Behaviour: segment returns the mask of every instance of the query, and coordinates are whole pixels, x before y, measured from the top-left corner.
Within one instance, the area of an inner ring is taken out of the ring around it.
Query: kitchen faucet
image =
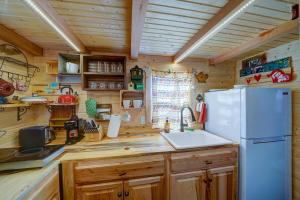
[[[196,121],[195,118],[194,114],[192,110],[189,106],[183,106],[181,109],[181,116],[180,127],[180,131],[183,132],[184,132],[184,127],[189,125],[186,123],[184,125],[183,120],[183,112],[186,108],[189,109],[192,117],[192,122],[195,122]]]

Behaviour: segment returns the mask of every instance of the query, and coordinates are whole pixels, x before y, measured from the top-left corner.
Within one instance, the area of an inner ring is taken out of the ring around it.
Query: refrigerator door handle
[[[270,137],[266,138],[262,138],[252,139],[253,140],[253,144],[265,143],[276,142],[281,141],[285,141],[285,137]]]

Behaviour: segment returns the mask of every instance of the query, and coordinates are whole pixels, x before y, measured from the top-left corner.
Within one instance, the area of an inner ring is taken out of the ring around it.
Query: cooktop
[[[64,150],[63,145],[48,145],[43,147],[25,148],[0,148],[0,171],[7,170],[11,170],[22,169],[31,168],[42,167],[46,165],[60,155]]]

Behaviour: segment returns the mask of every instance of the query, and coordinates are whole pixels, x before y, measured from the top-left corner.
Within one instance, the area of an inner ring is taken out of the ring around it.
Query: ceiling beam
[[[194,51],[202,44],[219,31],[220,27],[221,27],[229,21],[233,19],[233,14],[237,13],[239,10],[243,9],[255,1],[243,0],[230,0],[227,4],[216,13],[198,32],[179,50],[174,57],[174,62],[177,63],[181,61],[187,57]]]
[[[140,46],[142,35],[145,19],[145,15],[148,2],[148,0],[132,0],[132,14],[131,19],[132,17],[131,24],[131,52],[130,54],[132,59],[137,59],[138,57]]]
[[[62,17],[57,14],[54,8],[53,8],[48,0],[24,0],[27,4],[45,20],[62,38],[74,49],[79,52],[83,53],[87,51],[86,48],[73,32],[68,26]]]
[[[300,28],[299,24],[300,24],[300,18],[293,20],[284,23],[272,29],[263,32],[256,37],[244,43],[239,46],[213,58],[209,60],[211,65],[212,64],[216,64],[232,59],[236,57],[266,44],[267,43],[271,42],[285,35],[296,31]]]
[[[14,31],[1,24],[0,25],[0,39],[8,43],[12,44],[21,49],[34,56],[42,56],[43,54],[43,48],[30,41],[24,37],[20,35]]]

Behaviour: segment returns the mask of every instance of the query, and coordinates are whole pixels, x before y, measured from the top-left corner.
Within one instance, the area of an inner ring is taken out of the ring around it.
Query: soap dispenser
[[[164,131],[165,133],[169,133],[170,131],[170,123],[168,119],[169,118],[167,118],[164,125]]]

